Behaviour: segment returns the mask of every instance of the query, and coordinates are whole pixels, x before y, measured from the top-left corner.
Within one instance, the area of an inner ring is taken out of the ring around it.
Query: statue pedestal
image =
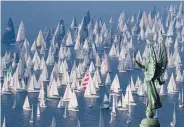
[[[142,120],[140,126],[141,127],[160,127],[160,124],[158,120],[156,119],[150,118],[146,118]]]

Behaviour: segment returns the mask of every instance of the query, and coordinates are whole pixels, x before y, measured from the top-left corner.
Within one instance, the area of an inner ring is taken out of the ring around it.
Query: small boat
[[[69,102],[68,106],[68,110],[73,111],[79,111],[78,108],[78,103],[77,98],[75,92],[74,93],[73,91],[72,96]]]
[[[175,102],[174,104],[173,117],[173,118],[170,124],[172,127],[175,127],[176,125],[176,117],[175,106]]]
[[[24,102],[23,109],[25,110],[29,110],[27,111],[31,110],[29,100],[27,95],[26,98]]]
[[[104,96],[102,107],[104,109],[108,109],[109,107],[109,100],[106,94]]]

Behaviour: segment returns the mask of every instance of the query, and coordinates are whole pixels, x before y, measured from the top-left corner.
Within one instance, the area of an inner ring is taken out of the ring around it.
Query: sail
[[[49,94],[50,97],[57,96],[59,96],[57,85],[56,80],[54,79],[51,84]]]
[[[64,107],[63,98],[61,97],[59,102],[57,106],[59,108],[63,108]]]
[[[116,57],[116,48],[114,43],[113,43],[109,53],[110,58],[111,57]]]
[[[111,90],[115,93],[119,93],[120,85],[118,75],[116,74],[112,83],[110,87]]]
[[[104,95],[103,104],[103,108],[109,108],[109,100],[106,94]]]
[[[41,30],[40,30],[36,40],[36,45],[38,46],[45,45],[45,41]]]
[[[15,42],[15,35],[13,22],[11,18],[11,16],[8,21],[8,23],[4,32],[2,36],[2,38],[1,42],[4,43],[10,44]]]
[[[86,73],[83,80],[81,84],[83,85],[80,85],[84,88],[86,88],[88,86],[89,82],[89,75],[91,74],[87,73]]]
[[[74,93],[73,91],[72,96],[68,105],[68,108],[71,109],[76,109],[78,107],[78,103],[77,98],[75,92]]]
[[[177,92],[176,84],[175,81],[173,73],[172,74],[169,81],[167,88],[169,94],[170,93]]]
[[[26,110],[31,110],[28,97],[27,95],[26,98],[24,102],[23,109]]]
[[[65,90],[64,96],[63,97],[63,101],[69,101],[72,97],[72,91],[70,87],[68,85]]]
[[[72,38],[71,31],[69,29],[68,34],[66,40],[66,46],[73,46],[73,39]]]
[[[17,35],[16,42],[24,41],[25,39],[25,33],[24,24],[22,20],[21,23],[20,23]]]
[[[106,85],[110,85],[111,84],[111,80],[110,73],[107,73],[106,79],[105,82]]]

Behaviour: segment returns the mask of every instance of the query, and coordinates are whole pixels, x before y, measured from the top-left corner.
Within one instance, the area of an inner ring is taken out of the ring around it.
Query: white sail
[[[53,97],[58,97],[59,95],[57,85],[55,78],[51,83],[51,85],[48,93],[50,94],[47,96],[52,98]]]
[[[17,35],[16,42],[24,41],[25,39],[25,33],[24,24],[22,20],[21,23],[20,23]]]
[[[173,73],[172,74],[169,81],[167,88],[168,93],[173,93],[177,92],[176,84],[175,81]]]
[[[31,47],[31,51],[34,52],[36,51],[36,42],[34,41]]]
[[[168,79],[168,74],[167,69],[164,74],[163,79],[166,80]]]
[[[5,76],[3,84],[1,91],[2,92],[8,92],[9,90],[7,78]]]
[[[24,102],[23,109],[26,110],[31,110],[29,100],[27,95],[26,98]]]
[[[77,98],[75,92],[74,93],[73,91],[72,96],[68,105],[68,110],[74,111],[78,111],[78,103]]]
[[[131,75],[131,84],[130,82],[131,91],[134,92],[136,91],[136,89],[134,85],[133,77]]]
[[[160,94],[161,96],[166,95],[165,85],[161,85],[159,96]]]
[[[67,35],[66,42],[66,46],[73,46],[73,41],[71,33],[71,31],[69,30]]]
[[[70,87],[68,85],[65,90],[64,96],[63,97],[63,101],[70,101],[70,100],[72,97],[72,91]]]
[[[125,100],[125,98],[123,94],[122,95],[122,106],[123,110],[128,110]]]
[[[39,46],[43,45],[46,46],[46,44],[41,30],[40,30],[36,40],[36,45]]]
[[[110,87],[111,90],[115,93],[119,93],[120,87],[119,79],[117,74],[116,74],[112,83]]]
[[[59,102],[57,106],[57,108],[64,108],[63,98],[61,97]]]
[[[91,73],[95,71],[95,67],[93,61],[91,61],[89,68],[89,72],[91,72]]]
[[[39,89],[40,88],[34,73],[33,74],[28,81],[28,92],[40,92],[37,90],[34,89]]]
[[[52,53],[48,53],[48,56],[46,62],[47,65],[53,65],[54,63],[54,55]]]
[[[116,57],[116,48],[114,43],[113,43],[109,53],[110,58],[111,57]]]
[[[138,88],[137,93],[139,96],[144,96],[144,90],[145,92],[143,84],[140,84]]]
[[[181,80],[182,82],[182,75],[180,70],[178,70],[176,78],[176,81],[180,82]]]
[[[100,67],[101,63],[100,57],[97,53],[96,58],[96,66],[99,67]]]
[[[106,80],[105,81],[105,85],[110,85],[111,84],[111,80],[110,73],[107,73]]]
[[[126,90],[125,99],[125,103],[131,105],[136,105],[136,104],[134,100],[130,86],[129,84]]]

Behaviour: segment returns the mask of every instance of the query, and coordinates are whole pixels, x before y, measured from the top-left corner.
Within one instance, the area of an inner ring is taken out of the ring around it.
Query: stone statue
[[[156,54],[153,47],[150,43],[148,39],[147,42],[148,50],[147,57],[145,63],[145,64],[140,63],[136,60],[135,53],[134,54],[134,61],[138,66],[144,70],[144,83],[146,84],[147,90],[147,97],[146,112],[146,116],[148,117],[141,122],[141,127],[158,127],[160,126],[158,120],[154,119],[153,118],[154,115],[153,110],[157,109],[162,107],[162,101],[158,93],[157,92],[156,87],[155,85],[156,81],[160,84],[158,85],[163,85],[165,82],[160,79],[161,76],[164,72],[166,68],[168,62],[167,58],[167,54],[166,47],[163,41],[163,39],[161,34],[159,34],[159,47],[157,56]],[[152,126],[155,125],[157,126]]]

